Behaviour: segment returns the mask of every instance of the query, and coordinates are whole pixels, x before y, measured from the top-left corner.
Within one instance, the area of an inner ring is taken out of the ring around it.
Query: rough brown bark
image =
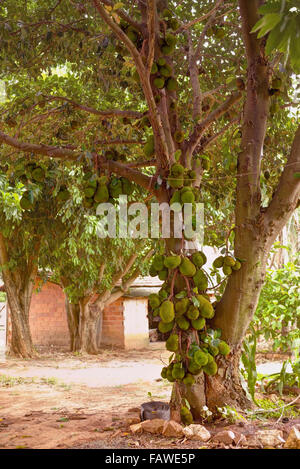
[[[80,349],[81,352],[91,354],[95,354],[99,353],[99,350],[97,342],[97,322],[102,311],[90,305],[87,299],[84,298],[79,301],[80,312],[79,327]]]
[[[70,337],[70,351],[74,352],[80,350],[80,342],[79,327],[80,311],[80,307],[78,303],[74,304],[70,303],[66,294],[65,301],[65,305],[67,317],[68,326]]]

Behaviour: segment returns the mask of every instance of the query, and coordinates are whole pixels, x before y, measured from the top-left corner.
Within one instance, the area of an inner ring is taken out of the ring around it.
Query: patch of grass
[[[24,384],[39,384],[51,386],[57,386],[55,387],[61,388],[65,390],[70,390],[70,386],[65,383],[60,383],[57,378],[54,377],[46,378],[43,377],[39,379],[34,377],[32,378],[15,377],[3,374],[0,374],[0,387],[11,387]]]
[[[264,419],[276,419],[281,417],[287,417],[291,419],[296,418],[300,416],[300,410],[293,405],[289,405],[282,400],[278,399],[278,401],[274,402],[269,399],[257,399],[257,403],[260,408],[248,413],[248,417],[251,418],[257,419],[258,417]]]

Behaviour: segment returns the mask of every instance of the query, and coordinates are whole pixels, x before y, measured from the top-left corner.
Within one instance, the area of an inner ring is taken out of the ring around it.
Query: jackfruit
[[[99,185],[95,194],[94,197],[95,202],[99,203],[103,203],[108,202],[109,198],[109,193],[108,189],[106,185]]]
[[[170,173],[171,175],[175,177],[183,175],[185,170],[183,166],[179,163],[175,163],[171,166]]]
[[[170,33],[167,33],[165,36],[165,41],[167,44],[167,45],[171,46],[175,46],[177,41],[177,40],[176,36]]]
[[[158,272],[158,276],[160,280],[165,281],[168,277],[168,270],[164,269]]]
[[[222,267],[224,262],[224,257],[222,256],[220,256],[216,258],[213,263],[213,267],[216,268],[220,268]]]
[[[165,289],[161,289],[158,293],[159,298],[162,300],[163,300],[167,299],[169,295],[167,291]]]
[[[230,256],[226,256],[224,257],[224,261],[223,265],[226,265],[230,267],[234,266],[235,262],[235,259]]]
[[[210,164],[211,166],[210,160],[206,159],[207,158],[202,158],[202,166],[204,170],[209,170],[210,168]]]
[[[179,28],[180,24],[178,20],[176,18],[172,18],[167,21],[167,23],[168,27],[174,31],[175,31]]]
[[[168,91],[172,92],[177,90],[178,88],[178,84],[176,79],[172,77],[169,77],[166,82],[166,87]]]
[[[34,207],[34,205],[30,200],[26,194],[21,198],[20,203],[20,205],[23,210],[32,210]]]
[[[171,55],[174,51],[175,47],[175,45],[169,46],[171,45],[165,44],[164,44],[161,49],[163,55],[167,56]]]
[[[122,183],[120,179],[113,179],[108,186],[109,192],[110,197],[114,198],[118,198],[122,193]]]
[[[167,64],[165,65],[166,66],[160,67],[159,71],[160,75],[166,78],[170,77],[172,73],[172,71],[171,67]]]
[[[169,382],[175,382],[175,379],[172,374],[172,367],[168,367],[166,374],[166,377]]]
[[[194,384],[195,382],[195,380],[192,374],[191,373],[187,373],[184,378],[183,381],[183,382],[185,385],[190,386]]]
[[[64,189],[65,190],[60,190],[57,196],[57,200],[61,202],[63,201],[67,201],[70,197],[70,194],[68,190]]]
[[[155,277],[157,276],[157,272],[155,268],[154,268],[152,264],[149,269],[149,274],[151,277]]]
[[[177,203],[181,204],[181,198],[180,191],[175,191],[172,196],[170,200],[170,205],[175,204],[173,203]]]
[[[181,380],[184,378],[185,374],[185,372],[182,366],[182,364],[179,364],[175,363],[172,370],[172,376],[174,379]]]
[[[201,367],[207,365],[208,361],[207,353],[201,350],[198,350],[194,353],[193,358],[193,359],[198,366],[199,367]]]
[[[165,65],[166,63],[166,59],[162,57],[158,58],[157,63],[159,67],[160,65],[160,67]]]
[[[209,346],[209,352],[212,356],[216,357],[214,356],[218,355],[219,351],[218,347],[211,344]]]
[[[196,375],[197,375],[201,372],[201,368],[194,360],[190,360],[188,366],[188,370],[191,374]]]
[[[129,180],[125,178],[121,178],[122,188],[122,190],[123,194],[128,195],[132,195],[132,194],[134,190],[134,185]]]
[[[158,67],[156,63],[155,62],[152,64],[151,73],[152,74],[156,74],[158,71]]]
[[[190,325],[189,321],[183,316],[178,316],[180,317],[176,317],[176,322],[179,328],[185,331],[189,329]]]
[[[241,262],[237,260],[236,260],[234,265],[230,268],[232,268],[232,270],[236,271],[240,269],[241,267]]]
[[[188,408],[186,407],[181,407],[181,409],[180,413],[182,422],[186,425],[191,425],[193,422],[193,418],[192,414]]]
[[[149,136],[145,145],[144,146],[143,150],[144,154],[148,157],[150,157],[154,154],[155,150],[154,137],[152,134],[151,136]]]
[[[83,201],[83,206],[86,208],[92,208],[94,203],[94,199],[92,198],[85,198]]]
[[[196,330],[200,330],[204,328],[206,322],[205,319],[206,318],[200,317],[198,319],[194,320],[191,321],[191,326]]]
[[[161,301],[158,295],[156,294],[150,294],[148,298],[148,301],[150,306],[153,310],[160,306],[161,302]]]
[[[32,175],[32,179],[33,179],[37,182],[43,182],[45,179],[45,172],[43,168],[37,167],[37,168],[33,170]]]
[[[164,87],[165,83],[165,82],[164,78],[160,77],[156,77],[153,82],[154,86],[159,89],[162,89]]]
[[[217,365],[215,361],[212,361],[203,367],[203,371],[208,375],[212,376],[216,374],[218,369]]]
[[[163,367],[161,373],[161,377],[164,379],[168,378],[167,377],[167,372],[168,368],[167,367]]]
[[[166,323],[162,321],[160,321],[158,325],[158,329],[161,333],[165,333],[169,332],[173,329],[174,325],[174,321],[168,322],[170,323]]]
[[[192,258],[191,258],[193,263],[196,267],[200,268],[205,264],[203,256],[201,252],[197,252],[192,254]]]
[[[168,183],[170,187],[177,189],[182,187],[184,183],[184,181],[183,177],[175,178],[171,176],[169,176],[168,179]]]
[[[98,179],[98,184],[100,185],[104,185],[108,184],[109,180],[110,179],[106,176],[100,176]]]
[[[200,304],[199,308],[201,316],[205,318],[211,319],[214,315],[214,311],[213,307],[209,301],[202,295],[196,295],[196,297],[198,300]]]
[[[184,138],[184,133],[182,131],[178,130],[177,130],[174,135],[174,140],[178,143],[179,143],[183,142]]]
[[[178,255],[171,255],[173,256],[169,256],[164,259],[164,266],[168,269],[175,269],[180,265],[181,261],[181,257]]]
[[[189,258],[185,257],[184,257],[181,262],[179,269],[182,275],[189,277],[193,277],[196,273],[196,268]]]
[[[190,191],[186,191],[182,194],[181,195],[181,202],[182,204],[187,203],[194,203],[195,199],[195,198],[194,194],[192,190],[188,190]]]
[[[191,320],[196,320],[199,316],[199,312],[198,308],[197,308],[193,305],[191,305],[188,310],[186,314],[187,317]]]
[[[227,265],[223,265],[223,268],[222,269],[224,274],[226,275],[230,275],[232,272],[232,271],[231,267]]]
[[[229,354],[231,350],[228,344],[224,341],[220,341],[219,345],[218,343],[218,348],[221,355],[225,355],[225,356]]]
[[[190,302],[188,298],[184,298],[180,300],[175,304],[175,310],[178,316],[182,315],[186,313],[190,304]]]
[[[163,270],[164,268],[164,256],[162,255],[157,255],[153,260],[152,265],[156,270],[157,271]]]
[[[175,315],[174,310],[174,306],[172,302],[168,300],[165,300],[161,305],[159,311],[160,316],[163,322],[168,323],[169,323],[174,320]]]
[[[179,338],[177,334],[171,334],[167,340],[166,342],[166,346],[167,350],[174,352],[175,352],[178,350],[179,344]]]
[[[195,284],[195,285],[198,289],[198,291],[205,291],[208,287],[208,280],[205,274],[202,270],[199,270],[195,273],[197,274],[193,276],[193,280]]]
[[[87,198],[92,198],[94,195],[96,191],[96,189],[91,187],[86,187],[84,190],[84,196]]]

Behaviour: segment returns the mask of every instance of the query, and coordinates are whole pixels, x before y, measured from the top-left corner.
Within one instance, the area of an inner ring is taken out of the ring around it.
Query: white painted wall
[[[148,298],[124,298],[123,308],[124,322],[124,335],[125,349],[140,349],[147,348],[149,344],[149,330],[147,314],[148,314]]]

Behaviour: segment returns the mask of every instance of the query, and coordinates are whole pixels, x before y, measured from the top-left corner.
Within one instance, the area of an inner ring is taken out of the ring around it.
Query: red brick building
[[[138,349],[147,347],[149,342],[148,303],[147,297],[151,293],[159,290],[161,282],[157,279],[149,277],[137,279],[128,293],[105,309],[102,324],[102,340],[100,345],[113,345],[128,349]],[[66,312],[65,307],[65,297],[62,288],[56,284],[49,281],[40,285],[40,288],[33,293],[29,318],[32,337],[34,345],[40,345],[69,346],[69,336]],[[8,313],[7,318],[7,342],[9,342],[11,327]],[[100,326],[98,334],[100,335]]]

